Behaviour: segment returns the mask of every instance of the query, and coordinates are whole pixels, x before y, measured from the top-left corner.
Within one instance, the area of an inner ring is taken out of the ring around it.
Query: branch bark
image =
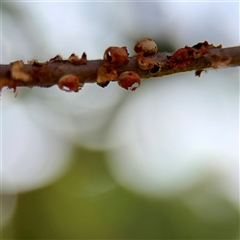
[[[115,68],[118,76],[125,71],[133,71],[139,75],[141,79],[153,77],[159,77],[189,71],[195,71],[196,75],[200,76],[201,71],[211,68],[230,67],[240,66],[240,46],[221,48],[221,46],[215,47],[211,45],[208,45],[207,51],[199,54],[200,48],[197,44],[196,46],[178,49],[175,53],[159,52],[153,55],[147,57],[155,62],[155,66],[149,70],[141,70],[137,61],[137,56],[135,56],[128,58],[129,62],[126,64],[121,64]],[[62,60],[58,56],[44,63],[39,63],[35,61],[25,64],[21,61],[17,61],[13,63],[0,65],[0,91],[4,87],[13,88],[15,92],[17,87],[33,87],[37,86],[42,87],[50,87],[57,84],[59,87],[59,82],[61,78],[67,75],[73,76],[77,76],[80,85],[83,86],[84,83],[96,83],[97,81],[98,70],[103,64],[105,60],[86,60],[86,55],[83,54],[82,58],[77,61]],[[198,49],[198,52],[191,53],[191,49],[195,50]],[[113,79],[112,81],[117,81],[117,79]]]

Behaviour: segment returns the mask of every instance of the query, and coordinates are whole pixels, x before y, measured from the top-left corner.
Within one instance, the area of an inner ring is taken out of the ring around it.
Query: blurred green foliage
[[[217,194],[206,191],[207,183],[202,184],[188,192],[178,196],[166,198],[151,198],[139,195],[124,188],[115,183],[110,174],[106,165],[104,152],[93,151],[77,147],[72,156],[73,162],[72,166],[68,173],[55,183],[44,188],[18,195],[18,204],[15,216],[9,224],[3,231],[3,239],[236,239],[239,226],[239,212],[229,201],[218,196]],[[203,210],[200,215],[190,207],[184,199],[196,195],[197,192],[205,201],[198,203]]]

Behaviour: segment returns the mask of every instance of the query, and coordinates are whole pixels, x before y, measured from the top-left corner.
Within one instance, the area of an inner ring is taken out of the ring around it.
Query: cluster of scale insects
[[[156,43],[150,38],[145,38],[140,40],[135,44],[134,49],[136,56],[135,58],[137,65],[141,71],[149,71],[152,73],[156,73],[156,68],[158,72],[164,69],[170,70],[173,72],[186,69],[192,61],[210,53],[209,49],[214,48],[221,48],[221,45],[217,46],[208,43],[207,41],[199,43],[191,47],[187,46],[179,49],[170,56],[167,56],[167,60],[162,62],[155,62],[151,56],[156,54],[158,50]],[[125,71],[120,74],[118,73],[121,66],[129,64],[129,54],[126,46],[121,47],[111,46],[106,49],[103,55],[103,63],[97,70],[96,82],[100,87],[105,87],[112,81],[117,81],[120,86],[125,89],[135,91],[140,86],[141,82],[139,74],[134,71]],[[4,79],[5,81],[1,86],[0,91],[3,86],[7,86],[14,89],[14,93],[16,90],[18,81],[26,82],[30,83],[27,86],[31,85],[32,77],[30,74],[23,71],[24,64],[23,61],[17,61],[12,63],[11,75],[12,79],[17,80],[9,83],[8,79]],[[84,85],[84,81],[81,81],[77,75],[71,74],[64,74],[57,82],[58,87],[63,90],[69,92],[78,92]],[[67,61],[73,65],[83,65],[87,64],[87,58],[85,53],[83,53],[81,58],[74,54],[69,57]],[[44,63],[40,63],[35,60],[28,62],[33,66],[39,67],[48,65],[49,63],[62,61],[61,56],[57,55],[57,56]],[[196,76],[200,76],[202,69],[195,72]],[[219,65],[209,62],[212,67],[217,68]],[[55,82],[48,86],[56,84]],[[38,84],[40,81],[37,77]]]
[[[127,65],[129,62],[128,56],[129,54],[126,46],[120,47],[115,46],[111,46],[105,50],[103,57],[104,62],[99,68],[97,72],[97,84],[102,87],[106,87],[110,81],[117,81],[120,86],[125,89],[134,91],[140,86],[141,82],[140,76],[136,72],[132,71],[128,71],[122,72],[118,77],[117,68],[123,64]],[[148,38],[144,38],[139,41],[135,44],[134,50],[137,54],[136,59],[138,66],[143,70],[151,70],[157,63],[151,59],[146,56],[156,54],[158,50],[156,43],[152,39]],[[67,91],[72,91],[77,92],[83,87],[84,83],[81,83],[76,75],[65,75],[58,81],[58,85],[60,89]],[[82,62],[82,64],[85,64],[86,57],[84,54],[81,59],[78,59],[76,55],[71,55],[69,61],[74,64],[74,63]]]

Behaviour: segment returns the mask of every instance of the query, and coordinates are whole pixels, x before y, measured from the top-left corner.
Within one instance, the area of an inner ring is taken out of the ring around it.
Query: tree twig
[[[200,76],[201,71],[209,68],[230,67],[240,66],[240,46],[224,48],[220,46],[216,47],[205,42],[190,47],[180,48],[175,53],[157,52],[156,54],[146,57],[155,63],[151,69],[144,70],[139,67],[138,59],[138,55],[128,58],[127,64],[121,64],[113,66],[117,76],[126,71],[132,71],[138,74],[141,79],[153,77],[159,77],[189,71],[195,71],[196,75]],[[80,87],[82,87],[84,83],[96,83],[97,81],[99,68],[104,64],[105,60],[86,60],[86,56],[85,52],[80,60],[74,53],[68,60],[62,60],[60,56],[57,56],[44,63],[40,63],[36,61],[32,61],[26,64],[21,61],[17,61],[10,64],[0,64],[0,91],[4,87],[13,88],[15,92],[17,87],[33,87],[37,86],[42,87],[50,87],[57,84],[60,88],[59,81],[65,76],[76,76]],[[70,90],[78,91],[78,88],[76,89],[70,87]],[[112,81],[117,81],[117,77],[116,79],[108,79]]]

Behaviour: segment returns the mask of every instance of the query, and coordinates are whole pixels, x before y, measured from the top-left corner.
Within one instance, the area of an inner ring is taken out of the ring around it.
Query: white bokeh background
[[[32,190],[46,185],[60,177],[71,164],[68,157],[71,151],[71,143],[76,142],[89,148],[108,150],[108,167],[118,183],[139,193],[154,196],[175,195],[209,175],[216,176],[217,186],[225,195],[238,205],[239,189],[239,67],[203,72],[200,78],[196,78],[193,72],[144,81],[136,92],[128,92],[113,83],[103,90],[95,84],[86,85],[79,94],[62,92],[56,87],[48,89],[20,89],[17,98],[7,89],[2,90],[1,107],[2,157],[1,161],[2,187],[3,194],[9,194],[14,197],[15,193]],[[79,55],[86,51],[88,59],[101,59],[105,49],[111,45],[122,46],[126,45],[131,53],[134,43],[128,39],[138,39],[146,36],[159,39],[166,39],[177,48],[207,40],[211,43],[225,47],[239,45],[239,2],[184,2],[14,2],[2,2],[2,32],[1,63],[6,64],[17,59],[45,61],[60,53],[65,59],[73,52]],[[22,21],[10,14],[10,8],[17,9],[23,16]],[[110,128],[104,128],[107,123]]]

